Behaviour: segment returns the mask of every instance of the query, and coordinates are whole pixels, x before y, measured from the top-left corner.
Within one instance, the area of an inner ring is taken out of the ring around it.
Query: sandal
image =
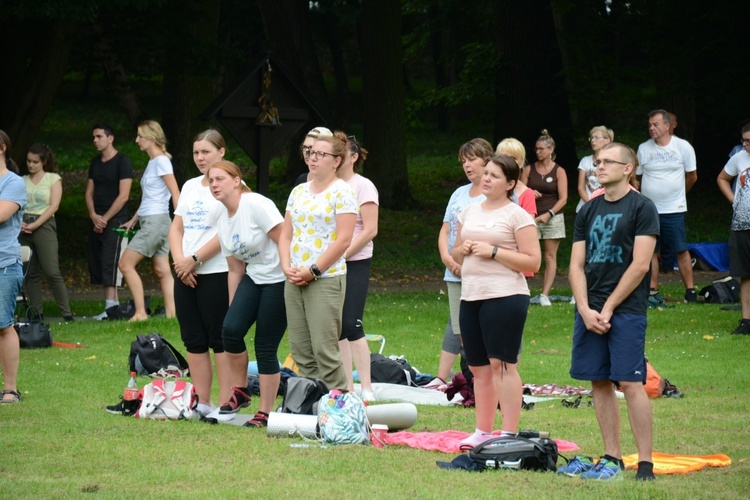
[[[268,419],[269,415],[267,413],[258,411],[252,419],[248,420],[244,425],[244,427],[251,427],[262,428],[268,426]]]
[[[0,403],[7,404],[16,403],[21,401],[21,393],[14,390],[9,390],[7,389],[2,391],[2,399],[0,399]],[[4,396],[6,395],[10,395],[14,396],[10,399],[5,399]]]

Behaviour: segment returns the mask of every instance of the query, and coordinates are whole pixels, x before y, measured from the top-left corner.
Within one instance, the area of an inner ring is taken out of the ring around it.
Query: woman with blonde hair
[[[589,134],[589,141],[593,154],[582,158],[578,167],[579,173],[578,178],[577,191],[580,197],[580,200],[576,208],[576,214],[580,209],[582,205],[591,199],[592,193],[600,188],[601,186],[597,179],[596,168],[593,163],[598,152],[605,145],[611,143],[614,139],[614,132],[603,125],[592,127]]]
[[[543,288],[538,302],[543,306],[552,306],[548,296],[553,285],[557,268],[557,253],[560,243],[566,237],[564,218],[562,211],[567,201],[568,178],[564,169],[555,162],[555,143],[545,128],[535,144],[537,160],[528,170],[524,183],[534,191],[538,213],[535,219],[539,238],[544,241],[544,258],[545,268],[543,278]]]
[[[130,241],[119,262],[119,268],[123,275],[133,297],[135,312],[130,321],[142,321],[148,319],[145,303],[143,284],[136,267],[146,257],[151,258],[154,271],[160,282],[167,317],[175,317],[174,288],[174,280],[169,262],[169,243],[168,238],[171,222],[169,214],[169,203],[170,197],[174,208],[178,205],[180,193],[166,146],[166,139],[161,126],[153,120],[146,120],[139,125],[136,141],[140,149],[148,154],[149,161],[140,182],[142,191],[141,204],[133,217],[120,227],[130,230],[138,220],[141,229]]]
[[[191,378],[199,398],[198,411],[204,418],[213,411],[211,404],[211,391],[213,380],[211,349],[214,354],[220,401],[226,401],[230,396],[230,385],[228,367],[222,341],[222,326],[229,304],[227,281],[228,270],[226,261],[221,254],[217,228],[223,207],[214,197],[209,186],[208,171],[211,165],[223,159],[226,149],[224,138],[217,130],[209,129],[196,135],[193,144],[193,160],[201,175],[184,182],[169,233],[169,240],[175,273],[178,279],[174,281],[174,294],[176,314],[180,327],[181,337],[187,351]]]
[[[223,205],[218,222],[218,232],[221,249],[229,270],[228,287],[230,305],[223,322],[222,337],[228,368],[230,392],[222,401],[217,418],[231,418],[232,414],[249,405],[251,397],[247,382],[248,354],[244,339],[251,327],[256,324],[254,344],[260,382],[260,404],[258,412],[245,423],[245,427],[265,427],[279,388],[280,374],[277,352],[287,326],[284,292],[285,277],[280,262],[278,244],[284,218],[271,200],[250,190],[242,181],[239,167],[232,162],[220,161],[210,166],[208,173],[210,186],[214,197]]]
[[[495,155],[499,155],[503,154],[512,157],[517,164],[521,173],[524,169],[526,159],[525,148],[521,142],[514,138],[506,138],[499,143],[495,151]],[[530,189],[519,179],[515,186],[513,193],[513,197],[514,201],[531,215],[536,218],[537,210],[534,192]]]

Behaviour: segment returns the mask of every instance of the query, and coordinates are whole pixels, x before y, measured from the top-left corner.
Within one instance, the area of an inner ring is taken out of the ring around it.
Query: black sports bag
[[[526,438],[520,437],[499,437],[488,440],[472,449],[469,456],[473,462],[483,469],[495,469],[502,468],[547,471],[555,471],[558,457],[558,445],[550,438]]]

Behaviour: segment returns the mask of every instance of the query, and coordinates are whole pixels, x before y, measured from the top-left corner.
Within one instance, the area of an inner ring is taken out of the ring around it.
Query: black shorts
[[[490,357],[513,364],[517,363],[530,299],[528,295],[514,295],[506,297],[475,301],[461,301],[459,318],[463,343],[467,361],[470,366],[481,366],[488,365]]]
[[[746,278],[750,277],[750,230],[745,230],[741,231],[730,231],[728,243],[728,249],[730,265],[730,274],[736,278]]]
[[[95,233],[93,224],[90,225],[88,250],[89,254],[89,265],[90,281],[92,285],[115,286],[123,286],[123,277],[119,270],[118,265],[121,253],[123,238],[113,230],[126,222],[126,218],[115,218],[110,220],[102,233]]]

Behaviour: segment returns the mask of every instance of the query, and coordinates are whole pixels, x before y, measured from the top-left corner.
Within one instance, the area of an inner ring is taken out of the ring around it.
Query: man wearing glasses
[[[697,181],[696,158],[694,149],[686,140],[670,134],[671,115],[666,110],[658,109],[649,113],[649,132],[651,139],[641,144],[638,149],[637,156],[639,163],[636,173],[641,184],[641,193],[655,203],[659,215],[661,231],[659,244],[662,256],[676,255],[679,271],[686,289],[685,302],[697,303],[697,294],[694,287],[691,257],[688,250],[684,216],[687,211],[686,194]],[[652,259],[652,272],[648,302],[651,307],[664,307],[665,303],[658,289],[659,260],[655,253]]]
[[[591,381],[595,412],[604,443],[604,455],[595,463],[588,457],[576,457],[565,466],[558,469],[558,473],[583,479],[610,480],[622,479],[624,467],[620,443],[620,412],[613,382],[617,382],[625,395],[629,418],[639,457],[637,480],[654,480],[652,457],[652,414],[650,402],[643,386],[647,376],[644,356],[647,318],[647,302],[650,266],[659,231],[659,215],[653,202],[630,187],[628,180],[634,168],[635,159],[630,149],[619,143],[610,143],[602,148],[595,163],[598,181],[605,188],[605,195],[593,198],[583,206],[575,220],[569,279],[577,306],[574,328],[570,375],[575,379]]]
[[[722,193],[733,205],[733,215],[731,223],[729,241],[730,272],[732,276],[741,280],[740,290],[742,317],[738,327],[731,333],[746,335],[750,334],[750,124],[743,126],[741,139],[743,150],[733,155],[718,176],[717,182]],[[731,184],[736,177],[737,181],[733,191]]]

